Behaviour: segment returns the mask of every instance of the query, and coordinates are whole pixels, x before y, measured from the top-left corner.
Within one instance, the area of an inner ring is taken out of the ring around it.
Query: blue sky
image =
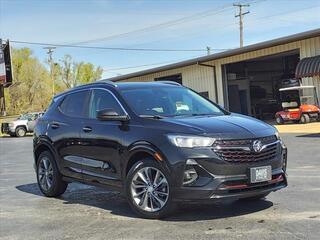
[[[231,4],[236,1],[222,0],[117,0],[111,1],[103,0],[97,1],[73,0],[65,1],[31,0],[27,1],[19,0],[0,0],[0,38],[22,41],[52,43],[57,44],[75,44],[83,42],[87,46],[138,48],[180,49],[205,49],[207,45],[214,49],[211,53],[227,49],[239,47],[239,31],[238,20],[234,16],[238,10]],[[247,45],[320,27],[320,0],[247,0],[242,3],[250,3],[250,13],[244,16],[244,44]],[[66,54],[71,54],[75,61],[85,61],[101,66],[105,70],[103,74],[104,78],[141,70],[207,54],[204,52],[152,52],[76,49],[63,47],[55,49],[54,58],[56,62]],[[40,60],[44,61],[47,56],[42,46],[22,44],[13,44],[14,47],[29,47]],[[154,27],[151,26],[162,24],[182,18],[185,20]],[[148,31],[134,31],[148,27]],[[130,33],[119,36],[121,33]]]

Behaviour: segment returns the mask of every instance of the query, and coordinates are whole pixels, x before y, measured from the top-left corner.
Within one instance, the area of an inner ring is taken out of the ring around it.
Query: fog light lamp
[[[190,184],[195,181],[197,180],[198,176],[198,175],[196,171],[192,166],[188,166],[188,167],[189,168],[185,169],[184,174],[183,184],[186,185]]]

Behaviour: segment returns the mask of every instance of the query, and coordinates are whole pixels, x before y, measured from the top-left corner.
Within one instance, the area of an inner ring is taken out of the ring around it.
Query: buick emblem
[[[263,146],[261,141],[259,140],[254,140],[252,146],[254,152],[260,152],[261,151]]]

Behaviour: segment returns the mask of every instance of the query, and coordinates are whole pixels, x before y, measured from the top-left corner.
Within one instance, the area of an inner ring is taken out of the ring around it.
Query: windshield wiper
[[[194,116],[207,116],[216,115],[218,114],[210,113],[195,113],[191,115]]]
[[[184,117],[188,117],[199,116],[215,116],[219,114],[209,113],[191,113],[189,114],[180,114],[172,115],[172,117],[182,117],[180,116]]]
[[[139,117],[146,118],[157,119],[161,119],[166,118],[164,116],[156,115],[139,115]]]

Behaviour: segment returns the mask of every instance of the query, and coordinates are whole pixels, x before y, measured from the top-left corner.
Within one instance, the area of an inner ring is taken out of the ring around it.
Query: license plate
[[[250,168],[250,179],[251,183],[254,183],[268,181],[272,179],[272,170],[271,166],[264,166],[260,167]]]

